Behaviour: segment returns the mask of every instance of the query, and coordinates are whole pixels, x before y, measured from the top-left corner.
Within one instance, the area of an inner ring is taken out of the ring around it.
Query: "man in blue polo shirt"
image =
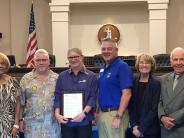
[[[132,78],[132,72],[128,65],[124,62],[118,57],[118,51],[117,44],[115,41],[111,40],[104,40],[101,45],[101,49],[103,58],[104,58],[105,64],[101,69],[99,73],[99,105],[100,111],[99,115],[98,124],[99,134],[100,138],[124,138],[125,136],[125,132],[127,128],[129,120],[129,118],[127,108],[129,101],[131,97]]]

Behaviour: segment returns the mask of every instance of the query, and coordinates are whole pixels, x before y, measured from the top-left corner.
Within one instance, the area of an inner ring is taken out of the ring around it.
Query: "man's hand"
[[[95,112],[94,115],[94,120],[92,120],[92,124],[95,124],[96,125],[99,119],[99,113]]]
[[[163,122],[164,127],[168,129],[171,129],[176,125],[173,123],[174,119],[173,118],[165,116],[162,116],[161,119],[162,124]]]
[[[114,128],[120,128],[121,119],[120,118],[116,118],[116,117],[112,120],[111,127]]]

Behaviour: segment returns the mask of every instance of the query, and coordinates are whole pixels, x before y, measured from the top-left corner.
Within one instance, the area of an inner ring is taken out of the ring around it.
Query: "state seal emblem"
[[[120,38],[120,34],[119,29],[114,25],[110,24],[106,24],[104,25],[99,29],[98,34],[98,39],[101,43],[101,41],[107,39],[111,39],[115,41],[116,42],[118,42]]]

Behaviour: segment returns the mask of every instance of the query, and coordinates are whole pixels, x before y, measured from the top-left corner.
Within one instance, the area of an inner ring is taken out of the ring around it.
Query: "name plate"
[[[71,119],[82,112],[84,107],[84,92],[82,91],[62,91],[61,110],[60,110],[62,115],[67,118],[70,119]]]

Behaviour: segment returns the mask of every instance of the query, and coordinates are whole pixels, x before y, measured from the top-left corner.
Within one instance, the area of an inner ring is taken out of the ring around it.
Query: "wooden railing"
[[[30,72],[33,69],[31,68],[10,68],[8,72],[8,74],[12,76],[18,78],[16,79],[20,80],[22,76],[26,73]],[[172,67],[158,67],[156,71],[153,73],[157,76],[159,76],[170,72],[173,71]],[[57,73],[59,73],[69,68],[66,67],[54,67],[50,69]],[[99,67],[86,67],[90,70],[97,74],[98,74],[98,73],[100,69]],[[133,67],[131,67],[133,72],[135,73],[133,74],[137,74],[137,72],[135,68]]]

